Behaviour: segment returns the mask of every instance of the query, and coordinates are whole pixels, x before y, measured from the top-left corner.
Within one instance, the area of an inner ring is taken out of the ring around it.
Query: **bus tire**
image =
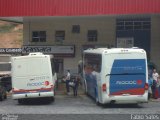
[[[55,100],[55,98],[53,97],[47,97],[46,100],[48,102],[54,102]]]
[[[21,104],[23,103],[23,99],[18,99],[18,103]]]
[[[98,101],[96,97],[96,105],[100,106],[101,105],[99,101]]]
[[[55,98],[53,97],[51,97],[50,101],[53,102],[55,101]]]
[[[97,95],[95,90],[95,95],[96,97],[95,102],[96,100],[96,105],[100,106],[100,101],[99,103],[98,95]]]

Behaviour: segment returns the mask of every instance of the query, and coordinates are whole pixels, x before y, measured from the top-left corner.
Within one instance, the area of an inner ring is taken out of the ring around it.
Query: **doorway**
[[[56,72],[58,76],[63,76],[64,66],[64,64],[63,59],[54,59],[55,72]]]

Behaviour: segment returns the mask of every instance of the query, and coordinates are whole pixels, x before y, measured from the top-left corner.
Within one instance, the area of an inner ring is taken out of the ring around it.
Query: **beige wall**
[[[64,58],[64,70],[67,69],[69,69],[77,71],[77,69],[78,61],[82,59],[81,56],[81,46],[84,45],[89,45],[93,44],[100,45],[105,45],[109,44],[111,45],[115,45],[116,34],[115,25],[116,21],[115,17],[105,17],[103,16],[99,17],[95,16],[97,17],[56,17],[30,18],[24,18],[24,45],[54,45],[59,44],[55,42],[55,31],[58,30],[65,30],[65,39],[62,45],[75,45],[76,49],[75,57],[73,58]],[[35,43],[31,42],[32,32],[33,31],[39,31],[42,30],[46,31],[47,35],[47,42],[37,43]],[[88,42],[87,39],[87,31],[91,29],[96,29],[98,32],[98,41],[96,42]],[[75,33],[72,33],[72,25],[80,25],[80,32],[79,34]]]
[[[79,60],[81,60],[81,50],[82,45],[89,45],[93,44],[100,45],[105,45],[109,44],[111,45],[115,45],[116,35],[116,23],[116,17],[112,16],[95,16],[89,17],[90,16],[86,17],[36,17],[24,18],[24,45],[56,45],[60,44],[55,42],[55,31],[58,30],[65,30],[65,39],[62,45],[74,45],[76,46],[76,50],[75,57],[69,58],[64,58],[64,69],[68,69],[77,70],[77,65]],[[151,52],[150,50],[151,61],[155,63],[157,66],[160,71],[160,53],[159,55],[160,49],[160,44],[159,46],[160,40],[160,15],[153,15],[151,18]],[[33,31],[37,31],[39,30],[45,30],[47,34],[47,42],[39,43],[35,43],[31,42],[32,32]],[[88,42],[87,39],[87,31],[90,29],[94,29],[98,30],[98,41],[96,42]],[[72,33],[72,25],[80,25],[80,32],[79,34],[75,33]]]
[[[160,16],[153,16],[151,20],[152,20],[152,22],[151,27],[152,25],[151,32],[151,61],[153,62],[157,65],[159,72],[160,70]]]

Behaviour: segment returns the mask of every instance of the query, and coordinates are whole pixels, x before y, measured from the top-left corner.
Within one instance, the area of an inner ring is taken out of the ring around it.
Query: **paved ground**
[[[160,110],[160,101],[159,99],[155,100],[153,99],[148,102],[150,103],[145,103],[137,106],[133,105],[108,105],[101,107],[103,106],[97,106],[93,100],[87,96],[83,95],[79,95],[78,97],[73,97],[71,94],[70,96],[64,95],[56,95],[55,100],[56,101],[52,103],[48,103],[44,101],[31,101],[22,105],[19,105],[17,101],[11,99],[11,97],[4,101],[0,102],[0,114],[2,114],[2,116],[0,116],[0,119],[6,120],[6,119],[4,119],[6,115],[10,117],[14,117],[18,116],[18,120],[61,120],[75,120],[73,119],[80,120],[84,119],[91,120],[118,120],[130,120],[137,115],[140,115],[140,117],[144,117],[152,115],[153,116],[154,115],[158,116],[155,120],[160,120],[160,114],[159,116]],[[11,120],[12,119],[8,119],[7,120]]]
[[[150,100],[150,102],[148,103],[141,104],[137,106],[133,105],[108,105],[101,107],[103,106],[97,106],[93,100],[87,96],[83,95],[77,96],[79,97],[73,97],[71,94],[70,96],[64,95],[57,95],[55,98],[55,102],[51,103],[48,103],[44,101],[29,101],[29,102],[22,105],[19,105],[17,101],[10,98],[9,97],[6,101],[0,102],[0,112],[1,114],[5,113],[22,114],[123,114],[138,113],[147,114],[152,113],[156,114],[160,113],[160,101],[159,99],[155,100]]]
[[[20,105],[16,100],[12,100],[10,95],[7,100],[0,102],[0,115],[1,113],[0,119],[6,120],[5,118],[7,115],[7,119],[7,120],[11,120],[12,119],[8,119],[10,117],[16,117],[19,119],[13,119],[16,120],[64,120],[75,120],[73,119],[80,120],[86,119],[89,120],[127,120],[136,119],[140,117],[141,119],[142,120],[148,119],[149,120],[153,119],[154,120],[160,120],[160,99],[152,99],[147,103],[141,104],[137,106],[128,104],[126,105],[112,105],[98,106],[96,105],[94,100],[93,100],[89,97],[83,94],[83,91],[79,91],[79,96],[75,97],[72,95],[65,95],[65,93],[64,89],[60,88],[55,97],[55,101],[52,103],[48,103],[44,101],[40,101],[38,100],[34,101],[30,101],[24,104]]]

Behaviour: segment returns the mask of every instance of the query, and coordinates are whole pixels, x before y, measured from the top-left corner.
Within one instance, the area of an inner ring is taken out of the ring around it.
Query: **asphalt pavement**
[[[160,99],[152,99],[147,103],[141,104],[137,106],[128,104],[126,105],[120,105],[122,104],[115,105],[97,106],[94,100],[93,100],[89,97],[85,95],[80,95],[76,97],[75,98],[72,94],[70,95],[56,95],[55,97],[55,101],[51,103],[49,103],[45,101],[32,101],[25,103],[21,105],[15,100],[12,100],[10,96],[9,96],[7,100],[0,102],[0,112],[1,116],[0,118],[3,120],[76,120],[86,120],[84,119],[91,120],[129,120],[134,119],[136,115],[140,115],[143,119],[147,116],[152,115],[154,119],[154,115],[157,115],[156,119],[160,120],[159,118],[160,108]]]

